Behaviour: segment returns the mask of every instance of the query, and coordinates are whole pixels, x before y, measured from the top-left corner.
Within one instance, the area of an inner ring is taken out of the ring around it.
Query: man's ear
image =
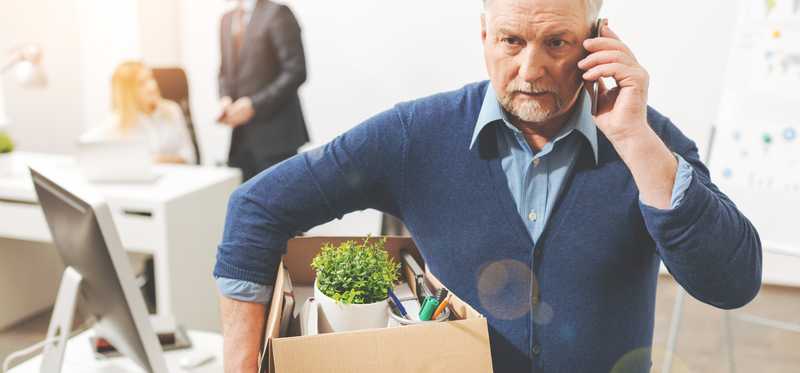
[[[487,32],[486,19],[485,14],[482,14],[481,17],[481,38],[482,42],[485,42],[487,37]]]

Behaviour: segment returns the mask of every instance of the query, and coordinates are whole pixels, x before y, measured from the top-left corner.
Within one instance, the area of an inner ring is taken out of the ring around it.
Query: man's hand
[[[223,337],[224,341],[223,351],[224,373],[256,373],[258,369],[258,359],[259,349],[264,328],[265,306],[261,304],[244,302],[222,296],[220,301]]]
[[[227,125],[227,113],[231,106],[233,102],[230,96],[226,96],[220,99],[219,108],[219,114],[217,118],[217,122]]]
[[[632,52],[608,26],[607,23],[601,26],[601,37],[593,39],[587,39],[584,43],[584,47],[591,53],[577,65],[584,71],[583,78],[588,81],[594,81],[599,80],[600,90],[598,94],[598,111],[594,122],[612,143],[626,140],[632,137],[638,136],[649,127],[647,123],[647,108],[649,81],[649,74],[638,62]],[[608,90],[602,83],[601,77],[612,78],[616,81],[618,87]]]
[[[647,123],[647,108],[649,81],[649,74],[638,62],[632,52],[608,26],[607,21],[601,28],[600,37],[586,40],[583,45],[591,54],[578,63],[578,67],[585,71],[583,78],[588,81],[600,80],[597,115],[593,118],[598,127],[606,136],[630,170],[639,189],[641,201],[650,206],[662,209],[669,209],[678,165],[675,157]],[[618,86],[609,90],[602,83],[602,77],[614,78]]]
[[[252,101],[249,97],[241,97],[227,107],[223,122],[229,125],[230,127],[235,128],[245,124],[255,115],[255,112]]]

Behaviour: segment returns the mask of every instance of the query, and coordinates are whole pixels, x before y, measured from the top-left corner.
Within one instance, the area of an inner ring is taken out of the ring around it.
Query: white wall
[[[103,124],[109,119],[111,103],[111,77],[116,66],[122,61],[141,58],[137,0],[77,0],[79,31],[80,53],[82,74],[84,115],[82,128],[86,129]]]
[[[697,142],[702,152],[705,148],[710,127],[717,117],[726,66],[733,39],[733,33],[737,18],[737,2],[728,0],[679,0],[671,1],[641,0],[606,0],[603,15],[608,18],[611,26],[632,49],[640,62],[650,72],[651,80],[649,103],[670,118],[691,138]]]
[[[479,40],[480,1],[444,0],[435,2],[415,0],[401,2],[344,0],[333,2],[322,2],[311,0],[288,0],[303,26],[310,76],[301,92],[315,145],[323,143],[368,117],[396,103],[440,91],[458,88],[465,83],[486,78]],[[657,1],[606,0],[604,14],[652,75],[650,103],[669,116],[703,147],[708,129],[716,116],[725,62],[727,58],[736,14],[734,5],[722,0],[661,2]],[[193,73],[192,81],[198,87],[195,107],[210,108],[215,104],[216,70],[218,63],[218,19],[226,5],[224,1],[194,2],[183,0],[182,40],[184,63]],[[215,138],[223,135],[219,131],[213,140],[205,141],[207,151],[224,156],[227,143]]]
[[[344,0],[329,2],[314,0],[285,0],[295,12],[303,28],[310,80],[300,89],[312,138],[312,146],[322,144],[367,118],[400,102],[459,87],[469,82],[486,79],[479,34],[480,1],[476,0],[404,1],[374,1]],[[735,16],[733,6],[723,0],[661,2],[653,0],[607,0],[604,14],[652,75],[650,101],[704,148],[708,130],[716,115],[724,68]],[[202,123],[201,139],[205,153],[223,160],[228,149],[227,132],[214,126],[211,119],[216,112],[216,73],[219,62],[218,19],[227,4],[221,0],[202,2],[182,0],[182,57],[191,77],[194,114]],[[371,221],[366,219],[348,224],[347,232]]]
[[[180,35],[179,30],[182,17],[180,11],[178,0],[137,0],[138,8],[138,16],[137,25],[142,59],[152,66],[178,66],[182,62],[180,50]]]
[[[343,0],[332,2],[308,0],[284,1],[292,7],[302,26],[310,80],[300,89],[314,145],[322,144],[367,118],[399,102],[446,90],[455,89],[466,83],[485,78],[478,32],[480,3],[476,1],[469,7],[459,0],[429,2],[420,0],[400,2]],[[217,88],[216,79],[219,63],[219,19],[229,2],[218,0],[199,3],[189,0],[182,0],[182,52],[184,64],[191,77],[194,115],[208,127],[204,129],[212,138],[203,140],[205,153],[213,154],[215,158],[224,159],[227,151],[227,132],[212,127],[213,117],[216,113]]]
[[[73,0],[63,1],[29,0],[0,2],[0,14],[8,15],[0,25],[0,51],[2,57],[15,46],[27,43],[39,43],[44,51],[44,66],[50,84],[43,90],[29,90],[18,87],[10,77],[3,78],[5,105],[11,126],[10,131],[21,150],[66,153],[74,152],[76,138],[87,128],[103,123],[110,113],[110,80],[114,68],[124,60],[144,58],[145,62],[155,65],[180,65],[177,0]]]
[[[180,21],[178,30],[181,44],[179,49],[182,57],[182,64],[187,74],[190,88],[190,98],[192,114],[198,136],[200,151],[205,164],[215,164],[226,161],[230,132],[227,128],[217,125],[214,120],[218,114],[217,102],[218,98],[217,79],[219,68],[220,55],[219,38],[219,18],[227,5],[221,0],[214,0],[199,2],[195,0],[179,0],[179,12],[182,16]]]
[[[71,149],[71,144],[42,140],[38,135],[43,128],[57,127],[55,134],[75,133],[101,116],[101,111],[107,110],[108,82],[111,66],[123,58],[140,57],[155,65],[183,64],[189,72],[193,90],[193,110],[200,124],[201,145],[213,161],[225,160],[228,132],[212,123],[216,110],[216,76],[219,59],[218,21],[223,9],[231,3],[221,0],[199,1],[183,0],[122,0],[111,3],[99,0],[33,1],[0,3],[2,14],[15,14],[0,25],[0,49],[5,50],[22,41],[37,41],[45,45],[47,67],[52,85],[45,94],[22,92],[5,79],[7,107],[11,119],[28,123],[14,130],[23,149]],[[310,76],[301,90],[314,143],[320,144],[394,103],[457,87],[485,77],[478,35],[480,1],[444,0],[434,2],[413,0],[403,2],[342,0],[334,2],[287,0],[296,12],[304,29]],[[708,128],[714,119],[735,16],[734,4],[722,0],[661,2],[653,0],[606,0],[604,13],[652,74],[651,103],[673,118],[675,122],[702,145]],[[79,90],[83,90],[86,102],[75,106]],[[30,112],[40,104],[55,110]],[[52,113],[64,113],[55,119]]]
[[[129,56],[144,56],[147,62],[158,64],[182,64],[189,74],[193,111],[206,164],[225,161],[230,132],[215,124],[219,57],[219,17],[232,2],[220,0],[195,1],[189,0],[123,0],[107,4],[100,0],[77,0],[59,2],[35,0],[0,4],[0,14],[23,14],[0,25],[0,48],[10,45],[11,35],[34,41],[43,39],[52,86],[44,93],[25,93],[5,83],[10,118],[26,123],[13,128],[21,149],[69,152],[72,140],[86,124],[98,121],[107,110],[109,69],[120,59]],[[371,116],[400,102],[447,90],[486,78],[479,38],[480,1],[474,0],[406,1],[402,2],[345,0],[326,2],[311,0],[287,0],[303,26],[310,79],[300,90],[314,146],[322,144]],[[661,2],[653,0],[607,0],[604,14],[652,75],[650,103],[667,115],[703,148],[707,132],[716,115],[735,16],[734,6],[723,0]],[[74,4],[83,5],[87,12],[77,15]],[[76,51],[82,51],[82,58],[75,58]]]
[[[23,1],[0,1],[0,14],[4,15],[0,27],[0,55],[3,59],[13,47],[26,43],[39,43],[46,53],[43,63],[49,78],[49,87],[44,91],[24,89],[16,85],[8,73],[2,80],[7,114],[10,122],[10,131],[20,149],[66,153],[74,150],[73,135],[81,130],[85,108],[81,99],[83,86],[81,70],[78,16],[74,1],[27,0]]]
[[[419,0],[401,2],[344,0],[332,2],[308,0],[286,1],[292,7],[302,26],[310,80],[300,89],[312,139],[312,146],[323,144],[369,117],[399,102],[459,87],[466,83],[484,78],[479,33],[479,1],[468,7],[458,0],[432,2]],[[228,149],[228,132],[213,124],[213,117],[216,113],[216,76],[219,63],[219,18],[228,4],[222,1],[199,4],[190,0],[183,0],[182,36],[184,64],[191,75],[193,112],[198,121],[203,151],[207,158],[224,160]],[[379,229],[379,215],[373,211],[348,215],[344,220],[315,229],[312,234],[356,234],[377,233]]]

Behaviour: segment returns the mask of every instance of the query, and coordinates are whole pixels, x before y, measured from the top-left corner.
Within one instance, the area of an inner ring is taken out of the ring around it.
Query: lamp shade
[[[17,82],[22,86],[28,88],[43,88],[47,86],[47,78],[41,65],[33,62],[25,60],[18,63],[14,69],[14,74]]]
[[[27,88],[43,88],[47,86],[47,78],[42,65],[43,54],[41,47],[35,44],[30,44],[19,48],[12,53],[9,60],[3,67],[0,72],[4,73],[13,70],[16,82],[20,85]]]

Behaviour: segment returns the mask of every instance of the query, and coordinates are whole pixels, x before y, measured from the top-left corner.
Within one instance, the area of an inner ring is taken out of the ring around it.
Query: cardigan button
[[[538,344],[534,344],[532,348],[532,353],[535,355],[539,355],[541,352],[541,346]]]
[[[535,258],[540,258],[542,254],[541,253],[541,249],[537,250],[534,250],[534,253],[533,254]]]

